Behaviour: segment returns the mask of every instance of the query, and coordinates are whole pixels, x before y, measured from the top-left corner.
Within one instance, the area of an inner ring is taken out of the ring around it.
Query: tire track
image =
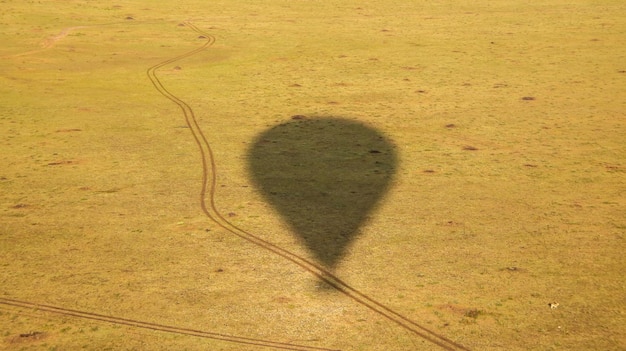
[[[10,299],[0,297],[0,304],[14,307],[36,309],[34,310],[95,321],[127,326],[182,335],[191,336],[228,342],[277,349],[296,351],[339,351],[337,350],[271,341],[231,335],[166,325],[110,316],[65,308]]]
[[[299,266],[313,275],[336,289],[356,302],[391,321],[408,331],[446,350],[458,350],[471,351],[468,348],[428,329],[389,308],[357,290],[346,283],[327,270],[304,258],[271,243],[247,231],[240,228],[226,220],[217,208],[214,201],[216,186],[216,165],[211,146],[199,125],[192,109],[188,104],[167,90],[156,74],[159,68],[199,53],[211,46],[215,41],[215,37],[201,30],[193,24],[186,22],[186,26],[205,38],[206,42],[201,47],[164,61],[148,68],[147,73],[148,77],[157,91],[162,95],[180,107],[186,122],[199,149],[202,165],[202,184],[200,194],[200,205],[205,215],[221,228],[241,238],[257,245]]]

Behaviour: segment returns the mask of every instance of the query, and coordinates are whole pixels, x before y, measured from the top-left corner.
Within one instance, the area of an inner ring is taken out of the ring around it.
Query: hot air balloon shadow
[[[266,201],[277,210],[300,240],[321,264],[328,269],[334,269],[358,234],[360,228],[375,208],[390,186],[398,162],[395,147],[386,137],[375,129],[360,122],[338,117],[314,117],[294,116],[292,120],[274,126],[261,133],[252,143],[247,155],[248,170],[253,182]]]

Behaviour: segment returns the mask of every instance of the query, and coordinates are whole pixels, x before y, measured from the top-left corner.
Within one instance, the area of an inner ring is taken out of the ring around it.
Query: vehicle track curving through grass
[[[204,214],[219,227],[231,233],[295,264],[356,302],[398,325],[409,332],[446,350],[452,351],[459,350],[470,351],[470,349],[413,321],[352,287],[328,270],[298,255],[269,242],[252,233],[238,227],[227,220],[220,212],[215,204],[216,176],[216,165],[211,146],[199,125],[193,110],[189,105],[166,88],[157,75],[157,71],[165,66],[200,53],[214,44],[216,38],[188,22],[183,24],[206,39],[202,46],[178,56],[165,60],[147,69],[147,75],[156,90],[166,98],[181,108],[186,124],[189,128],[200,153],[202,170],[202,186],[199,194],[200,206]],[[90,320],[184,335],[277,349],[300,351],[333,351],[333,349],[277,342],[166,325],[119,317],[112,316],[7,298],[0,297],[0,304],[17,308],[31,308],[45,312]],[[45,42],[42,49],[35,50],[9,56],[15,57],[34,53],[51,48],[57,40],[61,39],[72,30],[86,26],[65,28],[60,34]]]
[[[189,105],[168,90],[162,83],[156,73],[160,68],[199,53],[211,46],[215,41],[215,37],[203,31],[187,21],[186,26],[206,39],[205,43],[199,48],[161,62],[149,68],[147,74],[150,80],[159,93],[180,107],[201,155],[202,171],[202,184],[200,194],[200,205],[205,215],[221,228],[237,236],[288,260],[297,265],[358,303],[402,327],[406,330],[446,350],[462,350],[469,351],[468,348],[426,328],[364,294],[352,287],[324,268],[302,257],[269,242],[252,233],[238,227],[227,220],[220,212],[215,204],[216,174],[216,165],[211,146],[199,125],[193,110]]]

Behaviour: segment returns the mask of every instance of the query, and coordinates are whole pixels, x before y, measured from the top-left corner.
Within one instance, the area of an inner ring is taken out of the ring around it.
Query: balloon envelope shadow
[[[253,181],[264,197],[282,216],[305,246],[311,251],[318,261],[332,270],[343,256],[350,243],[356,238],[360,227],[388,189],[397,166],[397,158],[394,146],[388,139],[375,129],[359,122],[337,117],[311,118],[299,116],[292,120],[272,127],[259,135],[248,150],[248,170]]]

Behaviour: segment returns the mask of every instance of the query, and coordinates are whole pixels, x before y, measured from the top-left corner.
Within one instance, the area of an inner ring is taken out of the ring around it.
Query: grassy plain
[[[214,225],[200,210],[201,159],[179,108],[158,93],[145,75],[148,67],[201,46],[205,40],[180,22],[188,21],[217,38],[210,49],[162,68],[158,73],[165,87],[192,107],[213,149],[217,168],[216,206],[234,224],[300,256],[315,259],[253,185],[246,164],[247,150],[258,135],[295,115],[345,118],[372,126],[394,143],[399,160],[396,174],[387,193],[336,266],[335,273],[358,290],[430,330],[472,350],[626,350],[626,286],[624,282],[626,237],[626,5],[621,1],[439,1],[416,4],[405,1],[149,1],[2,1],[0,16],[0,299],[0,348],[11,350],[255,350],[261,347],[104,322],[5,304],[9,299],[134,320],[250,338],[344,350],[438,350],[445,349],[398,326],[338,292],[321,288],[317,279],[299,267]]]

